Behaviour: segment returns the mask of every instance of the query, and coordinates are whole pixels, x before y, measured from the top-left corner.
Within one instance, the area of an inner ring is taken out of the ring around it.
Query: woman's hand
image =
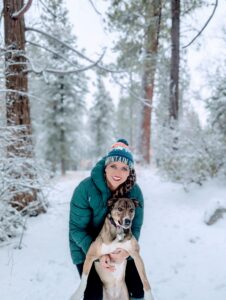
[[[100,261],[100,265],[106,270],[110,272],[114,272],[115,271],[115,267],[114,264],[111,263],[111,260],[110,255],[106,254],[106,255],[101,256],[99,260]]]
[[[115,251],[109,254],[110,259],[112,262],[120,264],[121,263],[129,256],[129,253],[125,250],[121,248],[117,248]]]
[[[119,264],[123,262],[129,255],[129,253],[125,250],[121,248],[117,248],[115,251],[109,254],[104,255],[99,259],[100,263],[101,266],[106,270],[110,272],[114,272],[115,270],[115,263]]]

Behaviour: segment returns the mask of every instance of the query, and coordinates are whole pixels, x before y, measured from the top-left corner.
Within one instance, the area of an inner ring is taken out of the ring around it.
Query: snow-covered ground
[[[213,207],[221,203],[226,204],[226,187],[218,181],[207,182],[203,187],[192,187],[189,192],[185,192],[181,185],[169,183],[163,180],[153,171],[145,169],[138,169],[138,180],[142,188],[145,198],[145,220],[140,240],[141,250],[156,300],[226,300],[226,217],[211,226],[207,226],[204,221],[205,215],[210,213]],[[12,244],[0,248],[0,300],[67,300],[79,282],[79,278],[70,258],[68,242],[68,222],[69,204],[74,188],[79,181],[89,174],[87,172],[70,172],[65,176],[57,179],[53,184],[54,188],[49,193],[50,206],[48,212],[36,218],[30,218],[27,223],[28,228],[23,237],[22,249],[18,249],[19,240],[15,239]]]

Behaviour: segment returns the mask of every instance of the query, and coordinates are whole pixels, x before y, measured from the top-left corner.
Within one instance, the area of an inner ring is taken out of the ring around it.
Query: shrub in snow
[[[22,214],[6,202],[0,201],[0,242],[4,242],[9,240],[11,238],[16,236],[21,233],[21,229],[24,223]]]
[[[194,182],[201,185],[205,180],[219,175],[220,174],[226,175],[226,145],[223,140],[221,135],[220,135],[212,128],[203,129],[198,124],[190,124],[183,120],[178,126],[173,129],[166,127],[161,127],[161,134],[158,132],[158,140],[154,143],[155,145],[154,157],[161,172],[169,177],[170,179],[181,182],[186,185]]]
[[[23,223],[23,219],[25,215],[33,216],[45,211],[47,207],[47,202],[42,192],[47,176],[45,169],[41,163],[36,161],[34,157],[31,156],[32,150],[30,145],[26,146],[25,139],[24,139],[22,144],[21,132],[22,130],[20,126],[12,126],[8,127],[0,127],[0,140],[1,138],[0,149],[1,160],[0,163],[0,241],[4,241],[15,236],[21,231],[21,227]]]

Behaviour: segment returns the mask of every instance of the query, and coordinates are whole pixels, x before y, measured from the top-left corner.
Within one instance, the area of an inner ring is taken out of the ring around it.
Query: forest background
[[[51,178],[71,170],[90,169],[95,162],[105,154],[116,138],[123,137],[127,139],[135,155],[136,163],[151,168],[156,168],[162,176],[172,181],[181,183],[187,191],[191,184],[201,185],[210,178],[226,178],[226,147],[225,32],[225,27],[223,15],[225,1],[204,1],[200,0],[186,1],[173,0],[169,1],[129,1],[125,0],[83,1],[98,21],[105,38],[98,40],[97,26],[92,24],[93,17],[89,18],[89,13],[78,12],[80,6],[73,1],[53,0],[15,1],[3,0],[1,4],[2,13],[1,22],[0,129],[0,242],[5,243],[18,234],[24,225],[24,218],[40,214],[48,209],[48,201],[43,191]],[[217,208],[213,213],[216,219],[225,212],[225,208]],[[82,40],[90,41],[85,46]]]

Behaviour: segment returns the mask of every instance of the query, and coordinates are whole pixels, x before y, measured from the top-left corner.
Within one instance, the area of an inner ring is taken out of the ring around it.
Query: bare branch
[[[71,64],[76,65],[71,61],[69,61],[66,57],[59,53],[53,50],[48,48],[43,45],[38,44],[30,41],[26,41],[26,43],[28,43],[33,46],[44,49],[45,50],[48,52],[49,52],[59,57],[70,64],[71,66]]]
[[[42,69],[44,70],[37,71],[29,60],[27,57],[27,59],[29,62],[32,68],[25,71],[26,72],[32,71],[37,74],[50,73],[52,73],[62,75],[66,75],[74,73],[78,73],[86,71],[98,65],[98,64],[103,58],[105,53],[104,51],[97,61],[90,65],[79,69],[63,70],[47,68]]]
[[[125,85],[123,84],[113,76],[112,77],[113,79],[116,83],[117,84],[122,88],[120,89],[127,91],[130,95],[131,96],[135,99],[139,101],[145,106],[152,108],[154,107],[149,103],[148,99],[141,97],[135,92],[134,93],[133,89],[129,88],[128,85]]]
[[[62,75],[70,74],[74,73],[78,73],[86,71],[98,65],[103,58],[105,54],[105,49],[104,51],[98,59],[98,60],[87,66],[81,67],[81,68],[66,70],[55,69],[49,68],[46,67],[40,70],[38,70],[29,57],[22,53],[19,55],[27,60],[24,62],[13,62],[8,64],[10,65],[26,65],[29,63],[31,67],[31,69],[27,69],[23,71],[23,73],[32,72],[33,72],[36,74],[52,73]],[[72,62],[68,60],[63,56],[59,54],[60,57],[65,60],[71,65],[78,67],[77,65],[76,65]],[[58,55],[58,53],[54,52],[52,53],[54,53]],[[7,76],[9,77],[10,75],[8,74]],[[14,52],[12,51],[7,51],[10,52]],[[35,46],[37,45],[35,44],[34,44]]]
[[[101,14],[97,9],[92,0],[89,0],[90,3],[96,13],[101,16]]]
[[[70,50],[75,53],[83,59],[84,59],[93,64],[97,63],[94,60],[93,60],[89,58],[85,55],[79,51],[75,49],[69,45],[55,37],[41,30],[36,28],[26,27],[25,30],[28,31],[33,31],[43,35],[53,40],[54,40]],[[101,65],[97,64],[96,67],[107,72],[118,73],[126,72],[123,70],[112,70],[108,68]],[[106,51],[106,47],[105,50],[103,51]]]
[[[24,15],[29,9],[31,7],[32,3],[33,0],[28,0],[26,4],[24,4],[24,6],[18,11],[13,13],[11,17],[14,19],[18,19]]]
[[[210,21],[213,17],[213,16],[215,13],[216,9],[218,5],[218,0],[216,0],[214,6],[213,10],[210,16],[202,28],[194,38],[186,45],[181,48],[186,48],[192,44],[201,34],[207,26]]]
[[[48,7],[45,3],[44,4],[42,0],[39,0],[39,1],[48,12],[49,13],[55,18],[57,17]]]
[[[84,59],[92,63],[95,62],[89,58],[82,53],[73,48],[69,45],[55,37],[55,36],[48,34],[48,33],[36,28],[26,27],[25,30],[28,31],[34,31],[40,34],[44,35],[49,38],[56,41],[64,46],[74,52],[79,56]]]

